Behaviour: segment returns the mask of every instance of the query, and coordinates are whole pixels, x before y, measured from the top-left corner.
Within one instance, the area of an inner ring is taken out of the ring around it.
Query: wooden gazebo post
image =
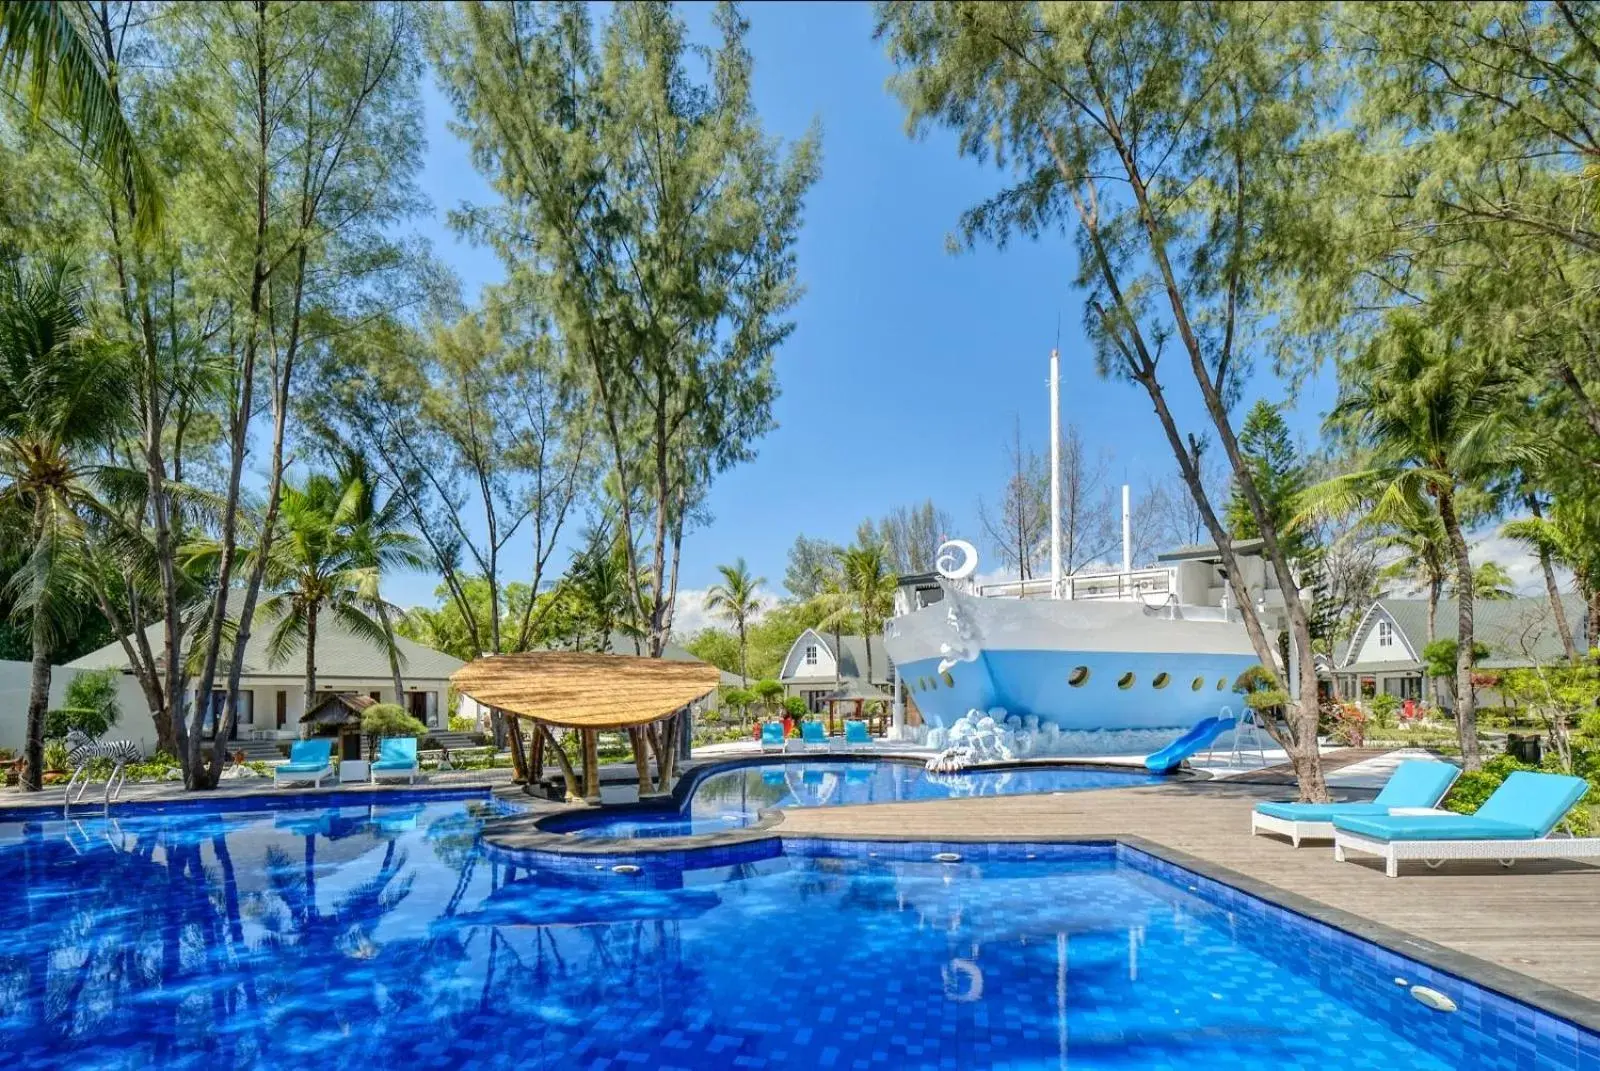
[[[601,803],[600,771],[597,746],[597,731],[592,729],[582,729],[580,734],[584,772],[585,800],[590,803]]]

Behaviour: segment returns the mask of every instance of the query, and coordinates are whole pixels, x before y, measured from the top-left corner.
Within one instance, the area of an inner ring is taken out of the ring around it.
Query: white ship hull
[[[1009,717],[1037,718],[1040,727],[1055,726],[1049,734],[1108,733],[1162,741],[1208,717],[1241,708],[1232,686],[1242,671],[1259,662],[1242,624],[1214,608],[1148,609],[1138,601],[980,598],[947,588],[943,600],[891,620],[885,630],[886,648],[925,723],[934,728],[946,727],[971,710],[1003,709]],[[1083,752],[1107,750],[1084,743]]]

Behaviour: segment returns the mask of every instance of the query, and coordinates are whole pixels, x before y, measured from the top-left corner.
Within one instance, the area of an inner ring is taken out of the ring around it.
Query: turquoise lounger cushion
[[[1358,816],[1333,818],[1334,829],[1381,841],[1527,840],[1543,836],[1529,827],[1484,819],[1476,815],[1442,815],[1438,816]]]
[[[762,744],[781,744],[784,738],[782,724],[777,722],[763,723],[761,738]]]
[[[1255,809],[1259,813],[1286,821],[1309,822],[1331,822],[1336,816],[1387,815],[1388,806],[1374,802],[1325,804],[1273,803],[1268,802],[1258,804]]]
[[[823,730],[823,726],[818,722],[807,721],[802,723],[802,736],[804,741],[810,743],[826,743],[826,736]]]
[[[845,738],[847,743],[870,743],[870,736],[865,722],[858,720],[846,720],[845,725]]]
[[[328,763],[298,763],[288,762],[279,765],[276,769],[281,773],[315,773],[328,769]]]
[[[1512,773],[1477,811],[1474,816],[1482,819],[1524,826],[1536,831],[1533,835],[1539,838],[1549,833],[1587,792],[1588,782],[1575,776],[1517,771]]]
[[[1383,789],[1372,802],[1390,808],[1433,807],[1443,798],[1461,772],[1454,764],[1430,760],[1406,760],[1397,765]]]
[[[409,767],[416,764],[417,742],[414,737],[396,737],[381,739],[378,758],[373,767],[378,768]]]
[[[331,754],[332,740],[302,740],[292,744],[289,758],[291,766],[316,768],[328,764]]]

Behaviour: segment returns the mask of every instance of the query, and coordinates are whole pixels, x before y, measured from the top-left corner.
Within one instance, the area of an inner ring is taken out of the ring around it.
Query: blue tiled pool
[[[493,809],[486,801],[415,801],[311,810],[197,811],[0,827],[0,1049],[7,1069],[384,1067],[397,1069],[948,1068],[1576,1068],[1600,1057],[1597,1037],[1123,846],[852,844],[771,839],[705,853],[693,870],[646,859],[636,875],[575,858],[532,865],[481,847],[476,834]],[[1394,978],[1434,985],[1461,1004],[1455,1015],[1434,1013],[1412,999]],[[956,864],[931,861],[943,849],[963,856]]]
[[[665,837],[705,834],[752,825],[764,809],[827,806],[980,796],[1048,793],[1123,787],[1162,782],[1167,778],[1140,770],[1111,770],[1085,767],[1045,766],[979,770],[957,774],[931,774],[920,765],[887,761],[780,762],[768,760],[711,772],[696,783],[685,807],[680,810],[578,813],[545,821],[544,828],[582,838]]]

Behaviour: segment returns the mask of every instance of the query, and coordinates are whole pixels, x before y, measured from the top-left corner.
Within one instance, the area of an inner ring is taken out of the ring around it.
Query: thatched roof
[[[360,724],[362,712],[377,703],[370,696],[345,693],[332,693],[321,698],[301,717],[300,721],[325,726],[331,725]]]
[[[468,664],[450,678],[457,691],[488,707],[559,726],[587,729],[613,729],[644,725],[665,717],[717,690],[721,672],[709,664],[608,654],[550,651],[538,651],[487,657]]]

